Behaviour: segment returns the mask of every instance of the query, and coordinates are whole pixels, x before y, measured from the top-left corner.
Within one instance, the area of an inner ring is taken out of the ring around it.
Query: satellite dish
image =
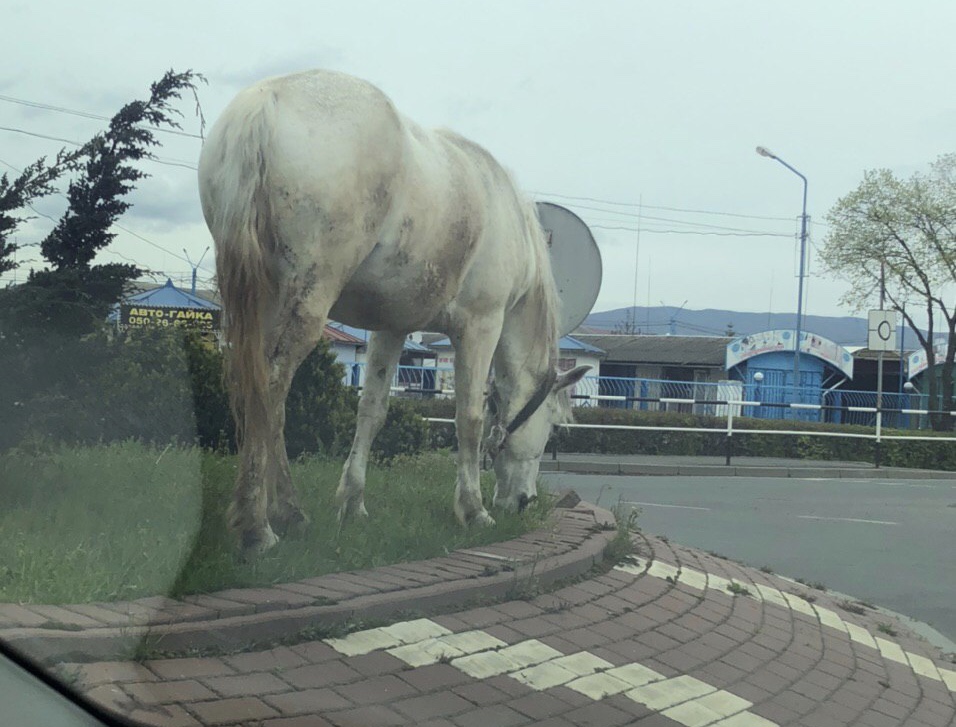
[[[545,232],[551,256],[552,269],[562,310],[559,319],[560,336],[567,335],[580,325],[591,311],[599,293],[602,277],[602,265],[600,253],[590,229],[576,214],[561,206],[548,202],[537,202],[537,212],[540,223]]]

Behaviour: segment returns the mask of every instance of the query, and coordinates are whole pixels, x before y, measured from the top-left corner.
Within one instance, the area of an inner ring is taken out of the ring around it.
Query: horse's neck
[[[512,417],[547,380],[557,365],[557,334],[554,328],[554,314],[546,308],[550,301],[543,291],[535,291],[509,312],[495,360],[495,371],[496,385],[505,409]]]

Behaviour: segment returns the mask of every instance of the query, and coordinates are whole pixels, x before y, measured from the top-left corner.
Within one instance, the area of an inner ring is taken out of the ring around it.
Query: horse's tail
[[[275,99],[270,91],[251,89],[234,100],[217,124],[205,146],[200,162],[200,185],[206,219],[215,242],[217,277],[224,310],[224,331],[227,344],[226,373],[231,405],[235,420],[237,438],[252,437],[267,421],[269,374],[265,346],[264,320],[268,301],[274,296],[275,284],[272,257],[276,247],[270,200],[266,187],[275,121]]]

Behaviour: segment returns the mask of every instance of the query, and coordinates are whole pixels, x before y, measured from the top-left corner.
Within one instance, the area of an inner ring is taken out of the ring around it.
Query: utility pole
[[[188,252],[184,248],[183,251],[186,256],[187,261],[190,265],[192,269],[191,282],[191,294],[195,296],[196,294],[197,270],[209,249],[208,245],[197,263],[193,264],[189,258]]]

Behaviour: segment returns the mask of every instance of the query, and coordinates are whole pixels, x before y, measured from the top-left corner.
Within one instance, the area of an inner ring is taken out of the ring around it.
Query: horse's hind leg
[[[270,382],[270,401],[272,405],[270,434],[270,451],[275,454],[271,461],[272,475],[266,479],[269,484],[268,515],[270,524],[280,536],[299,529],[308,524],[308,518],[299,505],[296,493],[293,487],[284,434],[286,415],[286,401],[294,375],[304,360],[316,347],[324,330],[325,318],[303,317],[298,306],[277,329],[269,347]]]
[[[361,398],[359,403],[356,430],[350,453],[346,462],[336,494],[336,502],[339,507],[339,519],[343,520],[352,515],[367,515],[364,503],[364,490],[368,457],[372,442],[384,423],[387,412],[389,392],[397,368],[405,338],[404,334],[385,331],[376,331],[370,337],[366,375]]]

